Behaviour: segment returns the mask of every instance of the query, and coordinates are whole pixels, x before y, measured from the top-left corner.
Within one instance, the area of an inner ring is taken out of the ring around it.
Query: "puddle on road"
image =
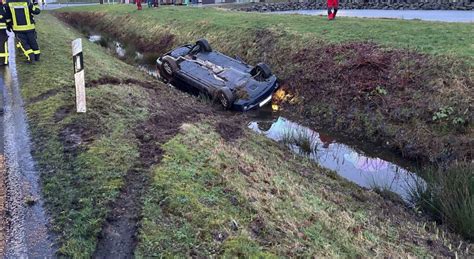
[[[272,121],[253,121],[248,126],[252,130],[278,142],[281,142],[288,146],[294,153],[307,156],[314,161],[323,167],[330,169],[336,172],[341,176],[363,187],[370,189],[379,188],[383,190],[389,190],[401,196],[405,202],[410,202],[410,190],[422,181],[417,175],[397,165],[377,157],[372,157],[345,144],[337,142],[334,137],[314,131],[282,117],[279,117]],[[302,142],[294,141],[295,138],[307,140]],[[308,150],[311,149],[310,153],[302,150]],[[300,147],[304,144],[307,147]]]

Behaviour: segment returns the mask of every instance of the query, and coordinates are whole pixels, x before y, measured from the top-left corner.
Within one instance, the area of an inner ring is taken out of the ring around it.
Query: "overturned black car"
[[[165,54],[157,60],[157,65],[160,75],[165,81],[181,83],[194,88],[200,92],[209,95],[219,101],[222,106],[226,109],[232,109],[240,111],[247,111],[257,107],[261,107],[271,101],[273,92],[278,88],[277,79],[266,64],[261,63],[255,66],[251,66],[239,59],[231,58],[216,51],[213,51],[209,44],[206,40],[202,39],[197,41],[194,45],[189,44],[181,46]]]

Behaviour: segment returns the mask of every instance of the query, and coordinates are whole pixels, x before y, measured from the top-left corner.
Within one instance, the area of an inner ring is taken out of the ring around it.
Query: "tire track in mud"
[[[139,125],[133,131],[138,141],[139,154],[139,160],[127,173],[124,180],[124,185],[116,199],[110,207],[110,211],[102,228],[93,258],[133,258],[135,248],[137,244],[142,210],[143,200],[144,195],[148,190],[152,178],[151,168],[160,162],[163,154],[161,146],[173,137],[178,133],[182,124],[186,122],[191,123],[200,120],[202,115],[209,115],[212,109],[208,107],[196,107],[192,104],[175,102],[175,98],[171,98],[165,93],[161,92],[155,88],[154,95],[151,102],[153,104],[159,103],[160,107],[160,111],[151,115],[150,118]],[[155,107],[149,107],[152,111],[158,109]],[[172,91],[170,88],[164,91]]]
[[[4,86],[3,92],[4,96],[4,132],[5,154],[7,197],[7,205],[9,226],[7,230],[7,236],[5,254],[5,258],[50,258],[54,256],[51,237],[48,228],[48,218],[45,212],[42,199],[39,175],[35,168],[35,164],[31,155],[30,139],[28,129],[26,114],[23,107],[15,59],[15,49],[14,38],[11,34],[9,39],[10,59],[10,66],[4,71],[3,79],[0,83]]]

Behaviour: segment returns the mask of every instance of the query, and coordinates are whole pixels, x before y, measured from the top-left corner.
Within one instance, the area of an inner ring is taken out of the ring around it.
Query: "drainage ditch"
[[[338,136],[317,131],[303,126],[284,117],[280,117],[279,107],[276,103],[260,110],[246,113],[255,119],[247,125],[250,129],[275,141],[284,143],[292,152],[309,158],[319,165],[334,171],[344,178],[364,188],[371,189],[385,193],[389,192],[397,194],[407,204],[411,205],[411,191],[425,184],[423,180],[407,168],[416,168],[413,164],[398,157],[390,152],[386,152],[384,158],[378,157],[376,153],[372,154],[362,151],[373,149],[365,144],[363,148],[359,148],[357,144],[348,144]],[[143,60],[143,54],[138,52],[128,53],[125,45],[115,40],[106,39],[100,35],[94,34],[88,37],[89,41],[100,44],[106,47],[120,59],[131,62],[141,70],[153,77],[159,79],[159,74],[153,64],[146,64]],[[193,95],[197,95],[184,86],[170,86],[186,91]]]

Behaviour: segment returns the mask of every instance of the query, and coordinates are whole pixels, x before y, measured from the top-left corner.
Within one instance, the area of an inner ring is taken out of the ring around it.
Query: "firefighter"
[[[37,37],[33,15],[38,15],[41,11],[36,1],[32,3],[27,0],[7,0],[6,14],[7,16],[7,23],[15,33],[15,35],[18,40],[17,47],[21,49],[26,57],[28,62],[31,63],[35,61],[40,61],[40,50],[37,41]]]
[[[0,66],[7,65],[8,63],[8,41],[7,26],[6,17],[4,6],[2,1],[0,1]]]
[[[339,2],[338,0],[327,0],[328,15],[328,19],[331,20],[333,20],[335,17],[338,10]],[[335,11],[333,12],[332,13],[332,8]]]

